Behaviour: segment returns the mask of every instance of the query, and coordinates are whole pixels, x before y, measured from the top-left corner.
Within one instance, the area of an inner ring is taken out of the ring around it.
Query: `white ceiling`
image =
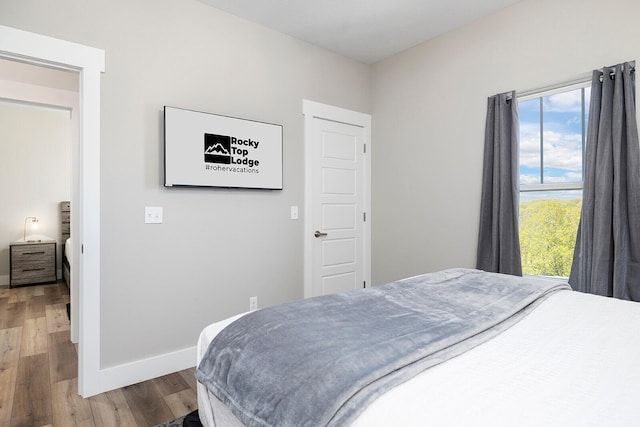
[[[442,34],[516,3],[522,0],[198,0],[204,3],[238,16],[368,64],[374,63]]]
[[[14,81],[29,84],[70,91],[79,92],[79,74],[76,72],[36,65],[8,59],[0,58],[0,80]]]

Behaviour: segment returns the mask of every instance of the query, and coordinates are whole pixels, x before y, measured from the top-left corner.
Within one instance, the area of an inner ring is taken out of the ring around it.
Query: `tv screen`
[[[282,141],[283,127],[279,125],[166,106],[164,110],[165,186],[195,186],[264,189],[282,189]]]

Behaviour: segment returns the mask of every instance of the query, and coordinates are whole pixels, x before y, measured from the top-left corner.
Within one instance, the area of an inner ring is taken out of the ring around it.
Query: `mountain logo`
[[[204,161],[207,163],[231,164],[231,136],[204,133]]]

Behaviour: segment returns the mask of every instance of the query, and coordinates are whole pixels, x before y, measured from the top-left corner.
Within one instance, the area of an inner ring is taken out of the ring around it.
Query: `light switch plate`
[[[299,219],[299,215],[298,206],[291,206],[290,211],[290,217],[292,220],[296,220]]]
[[[148,224],[159,224],[163,222],[163,207],[145,207],[145,213],[144,222]]]

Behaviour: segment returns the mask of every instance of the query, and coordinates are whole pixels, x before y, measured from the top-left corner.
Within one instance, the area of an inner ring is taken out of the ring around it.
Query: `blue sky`
[[[544,183],[578,183],[582,181],[582,125],[581,88],[570,91],[543,97],[543,123]],[[520,137],[520,184],[541,184],[540,173],[541,169],[540,158],[540,97],[519,103]],[[585,102],[587,115],[590,93],[590,88],[585,88]]]

